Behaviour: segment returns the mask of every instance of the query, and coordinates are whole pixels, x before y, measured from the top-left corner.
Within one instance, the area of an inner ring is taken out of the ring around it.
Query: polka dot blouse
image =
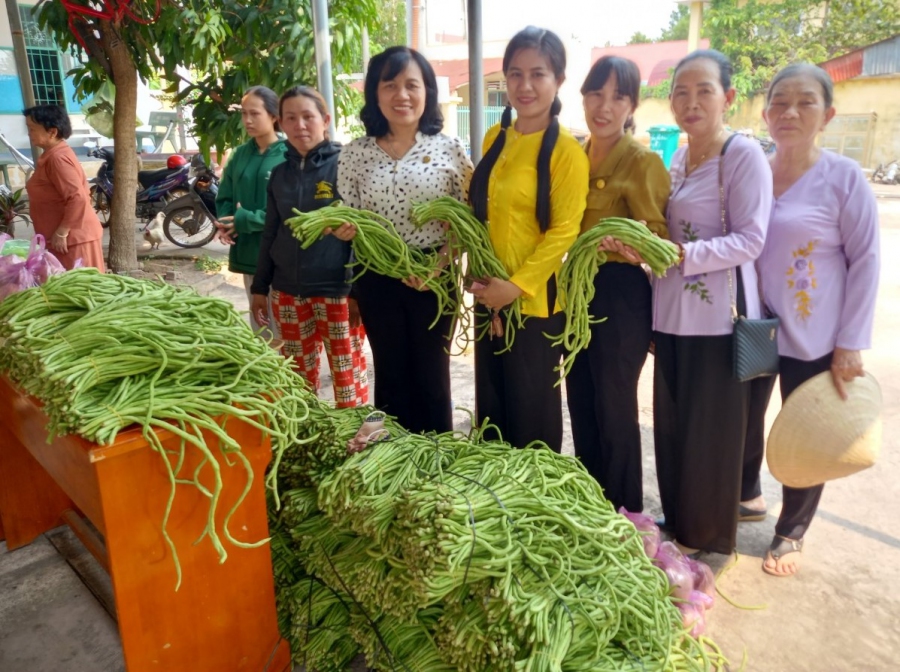
[[[473,167],[460,140],[439,133],[431,136],[418,132],[414,146],[399,160],[395,160],[376,143],[376,137],[367,136],[357,139],[345,146],[340,153],[338,171],[338,191],[344,203],[351,207],[373,211],[391,221],[407,244],[419,248],[432,248],[443,244],[444,232],[440,223],[432,222],[418,229],[411,224],[411,208],[414,204],[450,195],[465,203]]]

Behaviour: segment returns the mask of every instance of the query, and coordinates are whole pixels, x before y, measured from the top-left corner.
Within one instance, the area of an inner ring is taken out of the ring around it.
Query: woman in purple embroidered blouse
[[[746,421],[749,410],[749,384],[739,382],[732,376],[732,302],[745,289],[746,316],[759,317],[760,307],[754,263],[763,248],[771,203],[772,177],[760,145],[741,136],[727,136],[723,117],[734,98],[731,64],[720,52],[705,50],[692,53],[676,66],[670,104],[678,125],[688,134],[689,145],[676,151],[671,167],[672,191],[667,213],[669,237],[682,248],[682,263],[654,282],[653,323],[655,348],[654,401],[654,432],[658,480],[665,521],[683,550],[731,553],[735,546]],[[719,188],[721,170],[728,232],[723,231]]]
[[[860,351],[871,346],[880,257],[877,204],[859,166],[854,161],[816,147],[816,138],[834,115],[832,81],[824,70],[810,64],[796,64],[779,71],[769,87],[764,115],[777,150],[770,164],[774,180],[774,195],[768,237],[759,264],[766,304],[780,317],[779,349],[780,388],[783,400],[809,378],[830,369],[837,391],[845,398],[845,383],[864,373]],[[763,570],[778,577],[796,574],[803,538],[818,505],[824,486],[798,490],[784,486],[782,511],[775,529],[775,536],[763,564]],[[743,500],[748,507],[766,510],[759,489],[759,471],[763,456],[762,440],[755,445],[749,441],[745,464]],[[756,405],[750,421],[759,436],[763,433],[765,407],[775,381],[770,381],[763,403]]]

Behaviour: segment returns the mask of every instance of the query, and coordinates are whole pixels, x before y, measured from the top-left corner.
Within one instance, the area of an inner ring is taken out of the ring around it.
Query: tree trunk
[[[137,87],[138,73],[127,45],[118,35],[116,28],[111,22],[101,21],[101,42],[111,66],[115,88],[114,113],[114,146],[116,154],[114,185],[110,217],[110,239],[108,265],[113,272],[128,272],[138,268],[135,240],[135,219],[137,184],[137,161],[131,160],[136,151],[136,139]]]

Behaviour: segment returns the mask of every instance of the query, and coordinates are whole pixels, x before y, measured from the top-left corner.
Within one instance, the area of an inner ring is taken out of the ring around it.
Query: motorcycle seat
[[[147,188],[157,183],[182,170],[182,168],[171,169],[165,168],[160,170],[150,171],[138,171],[138,180],[143,188]]]

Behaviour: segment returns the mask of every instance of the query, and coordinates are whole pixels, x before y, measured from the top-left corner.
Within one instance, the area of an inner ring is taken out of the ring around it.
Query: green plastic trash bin
[[[674,125],[657,125],[649,128],[648,130],[650,137],[650,149],[658,154],[663,160],[665,167],[669,168],[674,154],[678,147],[680,128]]]

